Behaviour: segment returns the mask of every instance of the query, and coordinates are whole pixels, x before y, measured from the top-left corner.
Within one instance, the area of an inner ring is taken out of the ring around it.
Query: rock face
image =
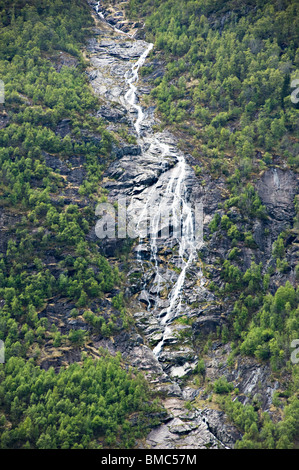
[[[1,115],[0,113],[0,129],[1,129],[7,126],[9,122],[9,117],[4,111]]]
[[[257,183],[257,190],[263,204],[267,207],[268,213],[271,218],[272,231],[278,236],[281,231],[292,221],[295,215],[294,200],[295,195],[298,193],[298,182],[296,177],[292,171],[284,170],[277,168],[272,168],[264,173],[261,178]]]
[[[205,375],[208,380],[213,382],[220,377],[225,377],[227,381],[233,383],[235,387],[239,389],[238,400],[245,404],[251,403],[251,404],[259,402],[260,407],[264,411],[270,412],[272,401],[273,392],[278,388],[278,383],[272,376],[271,369],[266,365],[259,364],[252,358],[244,357],[238,358],[233,366],[228,366],[227,363],[228,356],[231,351],[230,343],[224,345],[220,342],[215,342],[212,351],[209,351],[209,356],[205,358]]]
[[[114,11],[110,16],[102,8],[97,18],[96,37],[91,40],[87,47],[90,59],[89,78],[94,91],[104,102],[96,114],[107,121],[116,134],[125,126],[135,138],[136,144],[120,142],[114,149],[115,159],[106,171],[104,185],[108,192],[108,201],[112,204],[118,203],[120,198],[125,198],[128,221],[126,228],[131,230],[129,237],[135,241],[128,274],[126,297],[135,321],[135,327],[114,337],[114,341],[100,337],[95,339],[95,346],[107,348],[114,355],[118,350],[129,363],[143,372],[151,385],[165,397],[164,405],[168,412],[168,419],[148,435],[144,448],[231,448],[242,435],[230,424],[222,411],[208,407],[210,394],[193,380],[199,362],[197,344],[198,338],[207,337],[225,325],[232,310],[232,304],[219,305],[215,296],[207,287],[207,280],[203,274],[201,259],[214,268],[212,279],[221,285],[220,273],[216,268],[218,257],[225,257],[231,246],[227,238],[218,239],[215,233],[209,241],[209,246],[196,234],[196,209],[202,204],[205,210],[200,224],[204,234],[223,197],[226,182],[220,178],[216,182],[207,175],[204,187],[194,173],[193,166],[197,164],[190,156],[179,149],[175,136],[166,131],[159,132],[155,130],[158,123],[153,107],[141,105],[143,92],[148,92],[148,88],[138,82],[138,71],[149,52],[149,43],[114,30],[111,26],[120,27],[123,16]],[[265,172],[255,186],[273,221],[253,220],[253,237],[256,243],[255,260],[266,265],[271,262],[272,243],[294,216],[293,200],[296,192],[295,176],[289,171],[272,169]],[[259,364],[253,359],[239,359],[234,368],[227,366],[230,344],[222,345],[219,341],[214,343],[205,358],[205,377],[213,381],[223,376],[241,391],[238,398],[243,404],[259,402],[263,411],[270,411],[273,394],[278,385],[272,378],[269,366]],[[99,247],[107,256],[113,256],[124,241],[115,238],[99,239]],[[242,250],[243,270],[249,269],[253,254],[252,248],[244,246]],[[178,229],[175,216],[166,217],[169,206],[180,218],[181,233]],[[232,207],[232,216],[237,224],[242,222],[239,212]],[[67,131],[67,122],[59,125],[58,131],[61,135]],[[164,74],[158,62],[152,76]],[[89,2],[97,10],[98,3]],[[202,403],[195,401],[201,395]]]
[[[53,61],[53,65],[58,72],[60,72],[62,68],[63,67],[68,67],[70,68],[77,67],[78,63],[78,60],[74,57],[65,52],[60,52],[59,55],[58,60]]]
[[[170,417],[169,421],[151,432],[147,438],[144,448],[165,449],[171,449],[175,448],[184,449],[205,449],[209,448],[213,449],[230,448],[234,443],[241,436],[233,427],[226,424],[224,413],[214,410],[202,410],[190,411],[185,408],[182,400],[174,398],[165,401],[163,406],[170,411]]]
[[[127,122],[125,117],[127,113],[126,109],[120,106],[108,107],[110,106],[104,105],[99,109],[97,115],[102,117],[107,120],[113,122]]]

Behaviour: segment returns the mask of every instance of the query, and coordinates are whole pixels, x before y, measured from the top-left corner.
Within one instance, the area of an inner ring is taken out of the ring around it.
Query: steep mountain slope
[[[5,342],[5,364],[0,364],[0,447],[67,448],[113,447],[166,448],[286,448],[296,446],[299,429],[298,369],[291,344],[298,336],[298,184],[298,108],[290,99],[291,83],[298,72],[298,2],[224,2],[178,1],[131,0],[127,2],[105,1],[25,2],[19,0],[12,8],[7,1],[1,1],[1,76],[5,84],[5,102],[1,107],[1,204],[0,339]],[[117,217],[116,234],[102,240],[99,232],[107,230],[97,206],[104,203]],[[116,236],[123,220],[119,211],[124,197],[132,232]],[[169,207],[176,215],[169,227]]]
[[[171,131],[189,166],[193,166],[195,174],[186,177],[188,201],[202,202],[204,211],[204,242],[198,251],[197,263],[188,267],[178,307],[172,303],[172,284],[177,278],[175,274],[170,276],[164,268],[172,266],[179,276],[181,267],[172,255],[174,246],[161,240],[156,252],[162,281],[154,275],[157,261],[151,250],[143,250],[145,273],[140,284],[139,300],[147,306],[147,313],[137,312],[137,323],[154,349],[165,372],[185,390],[186,385],[192,388],[195,410],[211,402],[225,410],[245,435],[240,446],[259,447],[292,446],[298,430],[298,403],[297,396],[298,366],[290,359],[298,333],[298,295],[296,291],[298,276],[298,176],[298,107],[291,97],[298,71],[298,37],[296,26],[298,19],[298,2],[261,2],[257,5],[252,2],[185,2],[182,10],[180,1],[146,2],[131,1],[126,3],[102,2],[105,7],[102,11],[110,24],[128,31],[132,23],[125,21],[124,8],[132,19],[145,19],[145,28],[140,29],[135,37],[143,37],[155,43],[150,59],[141,73],[150,93],[142,102],[147,109],[146,124],[150,121],[153,104],[161,120],[160,131]],[[125,173],[112,187],[115,194],[123,191],[123,181],[129,180]],[[296,423],[286,432],[288,419]],[[134,293],[138,293],[138,286],[134,285]]]

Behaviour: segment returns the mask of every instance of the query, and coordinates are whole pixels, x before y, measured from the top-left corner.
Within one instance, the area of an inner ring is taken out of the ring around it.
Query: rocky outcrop
[[[88,2],[97,13],[97,14],[101,19],[105,19],[106,23],[117,31],[120,31],[125,33],[129,33],[131,37],[137,38],[137,36],[140,36],[142,32],[142,28],[145,26],[141,22],[137,21],[137,22],[126,19],[123,9],[119,9],[117,5],[110,5],[106,8],[99,2],[89,0]],[[122,8],[123,8],[125,2],[122,2]]]
[[[272,168],[266,171],[265,171],[260,180],[256,183],[257,190],[262,202],[266,207],[271,220],[271,229],[275,238],[289,224],[291,223],[295,215],[294,200],[295,195],[298,194],[298,181],[295,175],[292,171],[278,168]]]
[[[184,449],[222,449],[232,447],[235,441],[242,436],[237,432],[234,427],[225,422],[225,417],[224,413],[214,410],[203,409],[205,410],[187,409],[183,401],[175,398],[164,400],[164,407],[170,411],[170,417],[169,421],[155,429],[148,435],[144,448],[165,449],[171,449],[175,448]]]
[[[58,124],[56,128],[56,134],[61,136],[63,138],[67,135],[71,133],[70,122],[72,121],[69,119],[62,119]]]
[[[244,404],[255,404],[259,403],[259,407],[264,411],[270,412],[272,401],[274,391],[278,388],[278,382],[274,378],[269,365],[265,364],[260,364],[253,358],[238,356],[233,365],[228,365],[228,357],[231,350],[230,344],[223,344],[216,340],[204,358],[205,366],[205,377],[212,383],[220,377],[225,377],[229,383],[233,383],[235,389],[239,390],[237,399]],[[204,398],[208,397],[210,393],[207,393]]]
[[[67,181],[76,185],[77,190],[80,184],[81,185],[86,177],[86,171],[84,168],[84,161],[83,157],[77,156],[69,157],[68,160],[63,161],[57,157],[49,154],[43,151],[43,155],[45,159],[45,162],[47,166],[57,172],[61,175],[67,178]]]
[[[77,67],[78,63],[78,59],[64,51],[60,51],[58,57],[52,58],[54,59],[50,61],[52,62],[54,68],[59,72],[61,71],[62,67],[66,67],[70,68]]]
[[[107,120],[112,122],[116,122],[120,123],[124,122],[126,123],[127,121],[125,117],[127,113],[127,111],[124,107],[118,106],[113,106],[102,105],[100,109],[98,110],[97,115],[102,117]]]
[[[219,314],[208,314],[208,315],[199,316],[195,321],[192,326],[193,330],[193,333],[195,336],[200,335],[205,337],[209,335],[211,333],[216,333],[218,328],[222,327],[224,323],[223,319]],[[213,309],[209,309],[209,313],[210,313],[211,310],[216,310],[212,308]]]

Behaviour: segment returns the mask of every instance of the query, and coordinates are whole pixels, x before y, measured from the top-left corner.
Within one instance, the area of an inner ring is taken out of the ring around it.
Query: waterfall
[[[156,356],[159,357],[164,343],[164,339],[168,332],[167,324],[171,322],[180,312],[181,308],[181,294],[185,279],[187,270],[197,255],[195,240],[194,217],[192,210],[187,201],[187,193],[185,185],[186,168],[187,164],[183,155],[177,155],[177,164],[173,170],[169,172],[169,179],[164,193],[161,197],[157,207],[156,200],[159,193],[158,188],[160,181],[151,187],[144,207],[139,216],[137,223],[137,232],[142,236],[142,231],[147,225],[148,210],[155,207],[150,222],[150,237],[151,259],[155,267],[157,283],[159,292],[160,283],[163,279],[159,271],[159,266],[157,253],[158,249],[157,244],[163,216],[167,212],[172,214],[174,235],[179,231],[177,239],[179,246],[179,252],[181,271],[175,284],[169,295],[169,306],[164,317],[161,322],[162,325],[166,325],[162,339],[153,351]],[[125,96],[125,100],[130,108],[132,105],[137,112],[137,118],[134,124],[139,141],[141,140],[140,131],[144,116],[142,108],[137,102],[137,88],[135,84],[138,80],[138,72],[141,66],[143,65],[148,54],[153,47],[151,43],[136,63],[132,67],[131,71],[127,72],[125,76],[129,89]],[[161,140],[156,135],[155,144],[161,149],[161,161],[167,155],[171,153],[169,145]],[[140,249],[137,253],[137,260],[142,263]]]
[[[137,118],[134,124],[138,137],[140,136],[140,125],[144,118],[144,114],[141,106],[137,104],[137,89],[134,83],[138,82],[138,72],[140,68],[144,63],[149,53],[153,48],[153,44],[151,42],[148,47],[140,57],[137,62],[133,65],[131,71],[127,72],[125,76],[126,81],[129,86],[129,89],[125,96],[125,101],[137,111]],[[131,73],[131,77],[129,77]]]
[[[139,238],[139,249],[137,249],[137,261],[143,266],[141,251],[142,244],[149,243],[151,260],[155,270],[157,286],[156,305],[158,300],[160,287],[163,277],[160,271],[158,256],[158,242],[163,226],[163,216],[170,213],[173,231],[172,236],[178,246],[178,252],[180,272],[168,296],[169,305],[167,309],[160,312],[161,324],[163,331],[162,339],[154,349],[154,353],[158,359],[170,329],[169,324],[181,314],[182,290],[185,282],[187,270],[197,258],[197,252],[198,246],[195,239],[195,225],[194,214],[188,199],[186,184],[187,169],[189,169],[184,156],[175,148],[168,143],[166,133],[157,133],[153,135],[152,129],[148,135],[146,130],[141,132],[142,125],[146,118],[142,108],[138,101],[137,91],[138,73],[154,45],[150,42],[139,58],[125,74],[124,78],[128,88],[122,101],[128,111],[134,109],[137,115],[134,125],[136,131],[138,144],[142,147],[147,140],[154,152],[159,151],[162,166],[167,156],[175,157],[176,165],[161,175],[157,182],[144,191],[146,197],[142,208],[134,214],[136,231]],[[128,211],[138,208],[138,196],[132,196]],[[96,10],[101,19],[105,20],[103,15],[99,12],[100,2],[97,3]],[[146,230],[149,225],[150,231],[148,238]],[[144,289],[148,299],[148,294],[144,284]]]
[[[133,37],[127,33],[126,33],[122,31],[116,27],[108,23],[105,18],[103,14],[100,10],[101,6],[101,1],[98,1],[94,8],[97,14],[101,20],[105,21],[105,23],[109,25],[114,31],[121,34],[125,34],[130,37]]]
[[[103,20],[105,20],[104,15],[103,16],[102,12],[99,11],[100,5],[101,2],[99,0],[98,2],[95,6],[95,10],[98,16]]]
[[[177,239],[179,244],[179,252],[181,271],[175,284],[169,295],[169,299],[170,303],[165,315],[162,319],[161,324],[166,326],[162,339],[154,349],[154,354],[159,357],[168,331],[167,324],[171,322],[181,311],[181,293],[184,285],[187,270],[191,265],[193,261],[197,256],[197,247],[195,241],[195,234],[193,214],[192,210],[186,199],[186,190],[184,180],[186,169],[186,162],[184,157],[180,156],[177,164],[169,181],[167,190],[173,194],[172,211],[179,219],[181,227],[181,236]]]

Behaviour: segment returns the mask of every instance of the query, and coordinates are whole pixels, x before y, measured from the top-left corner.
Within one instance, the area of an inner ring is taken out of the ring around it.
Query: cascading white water
[[[179,232],[179,236],[177,240],[179,244],[179,255],[181,263],[181,271],[175,284],[169,295],[169,306],[164,317],[160,324],[167,325],[179,313],[181,306],[181,294],[187,271],[197,254],[196,250],[193,212],[186,200],[186,189],[185,185],[186,167],[187,164],[183,155],[177,155],[178,162],[174,169],[169,172],[169,179],[165,193],[161,196],[159,205],[155,213],[152,215],[150,223],[150,236],[151,258],[155,266],[156,274],[156,278],[158,285],[157,292],[163,278],[160,274],[157,253],[157,241],[161,227],[161,218],[165,212],[165,206],[168,206],[168,212],[172,212],[172,220]],[[144,63],[149,53],[154,45],[150,43],[148,47],[133,66],[130,72],[127,72],[125,77],[129,87],[129,89],[125,96],[125,101],[137,111],[137,118],[134,124],[139,140],[140,136],[141,125],[144,119],[144,114],[142,108],[137,102],[137,88],[135,84],[138,80],[138,72],[140,68]],[[143,230],[146,223],[144,218],[147,217],[149,209],[154,206],[153,201],[157,196],[157,190],[158,182],[151,189],[144,207],[139,216],[137,223],[137,230],[141,236],[140,225]],[[171,152],[169,145],[161,141],[156,136],[155,143],[161,150],[161,159]],[[169,328],[166,326],[162,339],[153,351],[156,356],[159,357]],[[140,253],[138,250],[137,255],[138,260],[142,262]]]
[[[279,177],[277,171],[276,167],[275,169],[274,167],[274,174],[273,178],[274,182],[274,186],[277,188],[280,188],[280,184]]]
[[[187,170],[187,164],[183,154],[176,154],[177,164],[167,172],[168,181],[158,181],[149,188],[144,206],[139,212],[135,225],[135,229],[140,239],[146,238],[145,233],[148,221],[148,216],[150,212],[150,234],[149,241],[151,252],[151,260],[155,268],[158,296],[160,284],[163,280],[159,269],[157,240],[161,231],[161,219],[165,213],[172,213],[173,234],[179,246],[178,253],[181,271],[168,297],[169,303],[160,324],[165,326],[162,339],[153,351],[158,359],[169,331],[169,325],[175,317],[179,315],[181,309],[182,291],[185,281],[187,271],[197,256],[197,245],[195,241],[194,215],[188,201],[185,181]],[[129,111],[133,108],[138,114],[134,124],[138,139],[138,143],[142,144],[146,138],[146,131],[141,136],[141,125],[145,118],[142,106],[138,104],[137,89],[136,84],[139,78],[138,73],[153,47],[151,42],[139,58],[125,74],[125,79],[129,88],[124,97],[123,103]],[[170,146],[161,135],[156,134],[154,139],[155,145],[160,151],[161,162],[172,153]],[[101,2],[97,3],[96,10],[100,18],[106,20],[99,10]],[[141,263],[143,262],[140,249],[137,252],[137,260]],[[133,195],[129,209],[134,206],[136,199]],[[151,133],[151,143],[153,137]]]
[[[103,20],[105,20],[104,16],[100,10],[99,10],[101,2],[99,0],[98,2],[95,6],[95,10],[99,17]]]
[[[186,199],[186,190],[184,181],[186,170],[186,162],[183,156],[179,156],[179,160],[173,172],[173,176],[169,181],[167,190],[173,194],[172,210],[181,225],[181,236],[177,238],[179,245],[179,255],[181,263],[181,271],[175,284],[170,293],[169,299],[170,303],[165,315],[162,319],[161,324],[166,325],[171,322],[181,311],[181,293],[185,281],[187,269],[190,267],[197,255],[197,246],[195,242],[194,218],[192,210]],[[154,349],[154,354],[159,357],[169,330],[166,326],[162,339]]]
[[[187,165],[185,159],[182,155],[177,155],[178,163],[169,173],[169,179],[163,195],[159,189],[160,181],[153,185],[147,197],[146,203],[138,218],[137,227],[137,233],[140,226],[144,229],[147,222],[146,218],[151,207],[154,208],[151,215],[150,224],[150,239],[151,257],[152,261],[155,266],[157,287],[157,292],[160,292],[160,283],[164,280],[159,271],[158,252],[158,247],[157,242],[161,229],[162,215],[172,213],[173,237],[178,232],[177,240],[179,247],[179,255],[181,267],[181,271],[176,282],[169,295],[169,305],[164,316],[161,321],[161,325],[166,325],[162,339],[154,349],[154,354],[159,357],[170,328],[166,326],[180,313],[181,307],[181,299],[182,289],[184,285],[187,271],[196,257],[198,247],[195,241],[194,216],[191,208],[187,201],[187,193],[185,185],[186,169]],[[161,156],[162,159],[171,152],[169,146],[156,138],[155,143],[162,149]],[[141,256],[138,251],[138,259],[142,262]],[[159,197],[158,207],[156,203]]]
[[[100,10],[101,6],[101,1],[98,1],[94,8],[96,12],[100,19],[101,19],[107,23],[114,31],[121,34],[125,34],[130,37],[133,37],[127,33],[124,32],[119,29],[115,26],[112,25],[107,22],[106,22],[105,18],[103,14]]]
[[[126,73],[125,78],[130,88],[129,89],[125,96],[125,101],[137,111],[137,118],[134,125],[138,136],[140,136],[140,125],[144,118],[144,114],[141,106],[137,102],[137,89],[134,83],[138,82],[138,72],[140,68],[144,63],[149,53],[153,48],[153,44],[151,42],[148,47],[140,57],[137,62],[133,65],[131,71]],[[131,73],[131,77],[129,77]]]

